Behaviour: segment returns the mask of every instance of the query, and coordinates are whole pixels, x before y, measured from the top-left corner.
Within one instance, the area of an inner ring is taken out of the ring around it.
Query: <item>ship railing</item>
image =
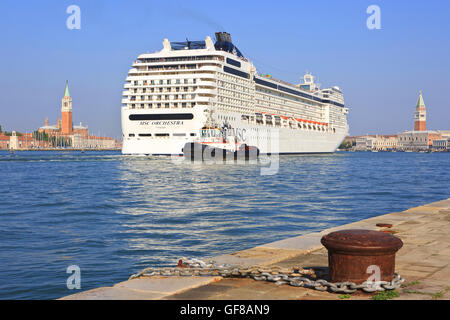
[[[272,80],[279,83],[289,86],[295,89],[305,91],[299,87],[291,83],[275,78],[271,76],[270,77],[266,77],[268,76],[260,73],[257,73],[257,75],[266,79]]]

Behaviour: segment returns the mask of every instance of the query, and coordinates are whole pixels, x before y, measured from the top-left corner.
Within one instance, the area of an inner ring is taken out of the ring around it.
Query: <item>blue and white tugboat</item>
[[[257,159],[260,152],[257,147],[248,145],[244,142],[240,141],[236,136],[227,134],[227,128],[221,128],[205,126],[200,131],[200,138],[185,144],[183,149],[184,157],[193,161],[197,160],[201,161],[206,160],[248,160]]]

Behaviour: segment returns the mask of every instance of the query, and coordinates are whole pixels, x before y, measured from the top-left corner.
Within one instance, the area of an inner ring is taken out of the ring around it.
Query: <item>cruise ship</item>
[[[262,154],[332,153],[337,149],[349,131],[347,120],[348,109],[344,104],[343,94],[338,86],[322,89],[315,82],[314,76],[308,73],[304,75],[302,83],[295,85],[258,73],[251,61],[233,44],[230,34],[225,32],[217,32],[215,43],[208,35],[204,41],[171,42],[167,39],[163,39],[163,48],[159,52],[140,54],[132,65],[127,76],[122,99],[121,116],[123,139],[122,153],[133,155],[183,155],[183,148],[185,144],[201,138],[202,129],[213,127],[226,129],[247,144],[258,148]]]

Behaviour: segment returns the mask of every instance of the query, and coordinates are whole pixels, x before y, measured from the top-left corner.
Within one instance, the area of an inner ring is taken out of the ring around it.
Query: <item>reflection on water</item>
[[[258,245],[374,216],[449,197],[450,181],[448,174],[449,154],[381,153],[340,153],[331,155],[281,156],[278,175],[261,176],[261,164],[210,164],[174,161],[163,157],[128,157],[112,152],[18,152],[12,155],[0,152],[2,175],[0,185],[0,298],[54,298],[73,293],[66,288],[66,267],[75,264],[81,266],[81,290],[113,284],[127,279],[129,275],[147,266],[169,266],[174,264],[179,256],[207,257],[249,248]]]

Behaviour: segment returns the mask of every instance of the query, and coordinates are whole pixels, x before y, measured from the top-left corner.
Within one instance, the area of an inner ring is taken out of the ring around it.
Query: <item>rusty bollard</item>
[[[377,231],[356,229],[354,230],[344,230],[331,233],[322,237],[321,242],[328,250],[329,274],[332,282],[343,282],[348,281],[360,284],[368,280],[373,271],[367,274],[369,266],[378,266],[380,271],[380,281],[390,281],[394,278],[395,266],[395,253],[403,246],[403,242],[398,238],[392,235]]]

